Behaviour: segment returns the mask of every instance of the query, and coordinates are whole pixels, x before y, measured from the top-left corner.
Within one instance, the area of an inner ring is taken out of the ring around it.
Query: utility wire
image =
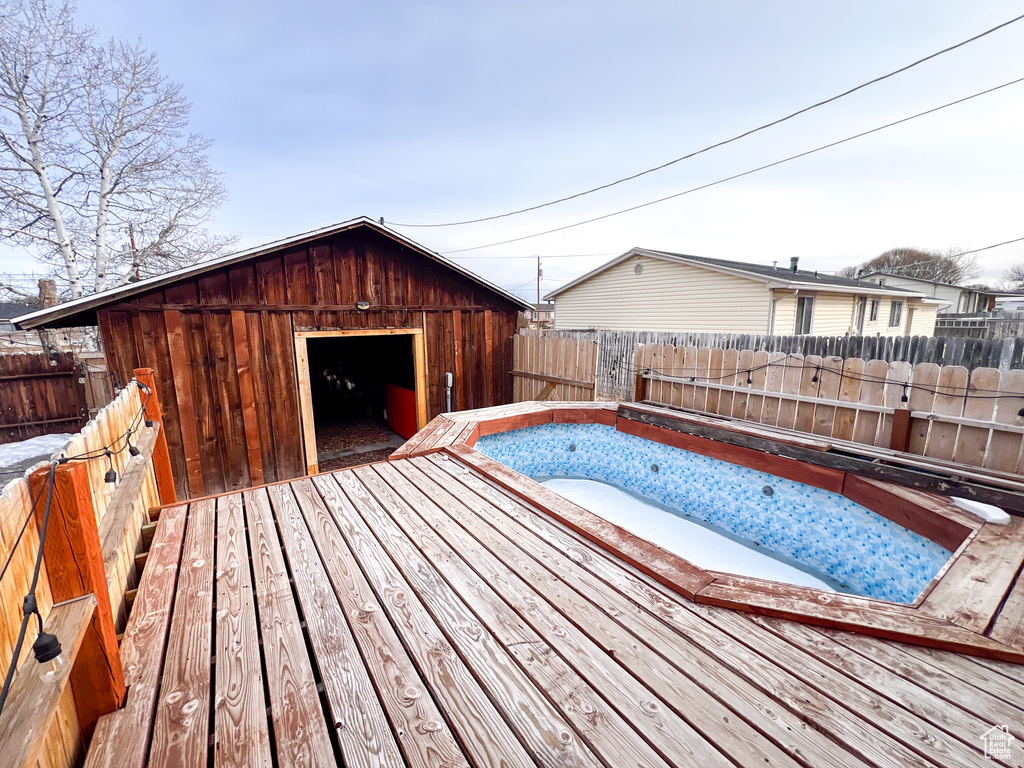
[[[976,253],[1014,243],[1024,241],[1024,237],[1022,237],[984,247],[963,252],[956,255],[964,255]]]
[[[910,116],[818,147],[813,149],[702,185],[610,213],[536,233],[487,244],[444,252],[444,256],[514,243],[574,228],[644,208],[750,175],[854,140],[939,111],[1019,83],[1024,82],[1024,78],[1019,78],[1003,84]]]
[[[416,228],[433,228],[457,226],[484,222],[513,216],[547,207],[588,195],[638,178],[666,168],[772,127],[850,95],[858,91],[907,71],[923,63],[976,41],[1024,18],[1023,14],[986,31],[920,59],[884,75],[875,78],[827,99],[818,102],[785,116],[747,131],[659,165],[593,188],[543,203],[504,213],[475,219],[438,224],[406,224],[387,221],[388,226]]]
[[[7,700],[18,664],[28,625],[33,615],[39,617],[40,633],[42,629],[42,621],[38,611],[35,595],[40,573],[52,499],[55,471],[59,462],[53,461],[50,467],[47,483],[47,498],[40,530],[40,541],[36,556],[31,584],[24,600],[23,607],[23,617],[18,636],[0,695],[0,714]]]

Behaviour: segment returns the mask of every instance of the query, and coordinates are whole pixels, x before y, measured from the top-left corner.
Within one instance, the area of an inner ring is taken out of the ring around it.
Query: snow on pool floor
[[[681,516],[660,505],[603,482],[588,479],[554,477],[537,480],[543,485],[597,515],[677,555],[702,568],[837,592],[842,587],[820,574],[813,574],[784,559],[756,547],[720,529],[697,520]]]

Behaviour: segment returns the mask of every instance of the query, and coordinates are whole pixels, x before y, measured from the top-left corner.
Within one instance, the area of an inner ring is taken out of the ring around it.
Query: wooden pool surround
[[[953,505],[948,497],[849,472],[793,459],[640,421],[637,414],[653,414],[685,425],[713,420],[646,405],[609,403],[522,403],[514,405],[440,415],[390,457],[394,460],[441,452],[454,456],[489,477],[494,483],[618,556],[670,589],[696,602],[1005,661],[1024,664],[1024,578],[1019,578],[1024,560],[1024,518],[1014,515],[1007,526],[988,524]],[[955,553],[913,604],[902,604],[706,570],[591,513],[541,485],[473,449],[479,437],[548,423],[605,424],[619,431],[838,493]],[[818,451],[829,451],[830,443],[801,433],[722,422],[729,430],[748,435],[769,435],[773,441]]]

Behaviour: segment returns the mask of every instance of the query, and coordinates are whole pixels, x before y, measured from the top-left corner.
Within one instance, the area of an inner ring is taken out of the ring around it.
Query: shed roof
[[[824,274],[809,270],[794,270],[783,267],[697,256],[640,248],[635,248],[546,295],[544,299],[550,299],[632,257],[648,257],[700,267],[714,271],[737,275],[764,282],[770,287],[791,288],[812,288],[844,293],[895,295],[910,297],[923,297],[921,292],[889,286],[873,285],[865,281]]]
[[[195,277],[210,271],[262,256],[296,245],[362,227],[375,231],[451,269],[509,300],[525,311],[533,306],[528,302],[393,230],[362,215],[354,219],[273,242],[145,279],[14,318],[14,325],[22,330],[53,325],[94,325],[95,310],[162,287],[181,279]]]

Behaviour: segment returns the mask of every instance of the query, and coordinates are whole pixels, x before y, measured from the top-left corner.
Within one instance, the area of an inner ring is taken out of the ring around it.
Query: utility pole
[[[535,317],[538,329],[542,328],[541,315],[540,283],[542,275],[541,260],[539,256],[537,256],[537,273],[536,294]]]

